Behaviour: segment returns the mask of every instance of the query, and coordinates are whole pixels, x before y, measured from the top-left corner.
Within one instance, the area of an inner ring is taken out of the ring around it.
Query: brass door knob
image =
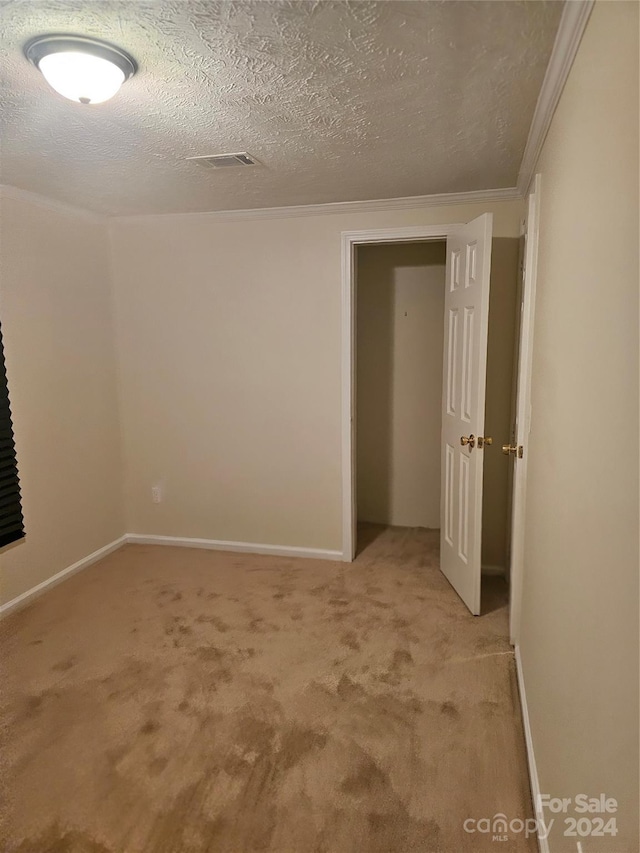
[[[469,436],[460,436],[460,443],[463,447],[468,445],[471,448],[475,447],[476,437],[472,434]]]
[[[514,445],[506,444],[502,446],[502,451],[506,456],[511,454],[515,455],[519,458],[523,458],[523,445]]]
[[[491,446],[493,442],[492,437],[488,436],[484,437],[480,436],[477,439],[477,444],[478,448],[482,448],[484,446]]]

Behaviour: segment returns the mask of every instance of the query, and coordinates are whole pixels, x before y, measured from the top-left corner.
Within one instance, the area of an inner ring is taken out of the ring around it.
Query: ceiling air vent
[[[188,157],[187,160],[194,162],[207,167],[216,169],[221,168],[242,167],[258,165],[258,161],[246,152],[240,152],[238,153],[229,153],[217,155]]]

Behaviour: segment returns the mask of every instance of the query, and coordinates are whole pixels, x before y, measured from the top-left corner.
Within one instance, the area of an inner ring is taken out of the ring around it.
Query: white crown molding
[[[61,213],[85,218],[100,223],[117,222],[163,221],[175,218],[206,218],[212,221],[227,221],[292,218],[310,216],[352,214],[393,210],[404,210],[445,206],[520,200],[522,196],[516,187],[384,199],[248,209],[209,211],[173,212],[150,214],[113,215],[109,216],[72,206],[54,199],[9,185],[0,185],[0,198],[5,197],[25,202]]]
[[[176,213],[140,214],[109,217],[109,221],[124,222],[133,222],[201,217],[216,221],[252,220],[257,219],[275,219],[310,216],[350,214],[368,212],[382,212],[390,210],[404,210],[440,206],[520,200],[521,196],[516,187],[503,188],[454,193],[447,193],[397,198],[264,208]]]
[[[8,185],[0,185],[0,196],[16,199],[65,214],[82,217],[95,222],[158,220],[188,217],[206,217],[214,221],[228,221],[379,212],[443,206],[518,200],[525,197],[534,174],[537,161],[558,103],[576,55],[595,0],[566,0],[549,62],[537,102],[519,172],[517,187],[383,199],[263,208],[177,213],[118,215],[106,216]]]
[[[594,4],[594,0],[566,0],[551,55],[535,109],[519,173],[517,186],[520,197],[525,197],[534,174],[537,162],[554,114],[573,63]]]
[[[195,548],[233,552],[259,554],[271,556],[298,557],[337,561],[342,559],[342,552],[330,550],[304,547],[251,543],[245,542],[156,535],[134,534],[126,534],[126,543],[145,545],[154,545]]]
[[[100,214],[64,203],[46,196],[5,184],[0,184],[0,199],[5,198],[27,203],[38,207],[56,212],[65,215],[88,220],[95,223],[105,223],[107,218]]]

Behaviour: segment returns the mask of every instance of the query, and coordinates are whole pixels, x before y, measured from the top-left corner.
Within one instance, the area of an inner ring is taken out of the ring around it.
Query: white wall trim
[[[535,320],[540,211],[542,177],[537,174],[527,200],[526,235],[519,336],[516,394],[516,443],[524,447],[524,457],[513,460],[510,571],[510,640],[513,645],[517,644],[519,637],[523,595],[524,577],[527,479],[531,422],[531,393],[533,366],[533,349]]]
[[[522,195],[518,188],[511,187],[474,191],[382,199],[249,209],[163,213],[155,214],[105,215],[68,204],[46,196],[5,184],[0,184],[0,196],[24,202],[60,213],[88,219],[97,223],[163,221],[176,218],[205,218],[211,221],[226,221],[293,218],[297,217],[348,214],[402,210],[480,203],[521,200]]]
[[[225,221],[296,217],[386,211],[391,210],[425,208],[437,206],[517,200],[525,196],[534,173],[537,161],[554,113],[577,52],[595,0],[571,0],[565,4],[549,62],[537,102],[519,172],[517,186],[462,192],[431,194],[407,197],[263,208],[175,213],[119,215],[107,216],[71,205],[33,192],[8,185],[0,185],[0,195],[23,201],[69,215],[79,216],[100,222],[106,219],[127,221],[160,220],[177,217],[205,217],[213,221]]]
[[[46,580],[0,606],[0,619],[25,606],[52,587],[62,582],[78,572],[105,557],[126,543],[183,547],[288,557],[296,557],[338,561],[342,559],[342,552],[335,550],[221,540],[139,534],[125,534],[66,568]]]
[[[481,571],[482,575],[493,576],[500,576],[506,578],[506,568],[505,566],[486,564],[481,564]]]
[[[480,203],[520,200],[522,196],[516,187],[395,198],[264,208],[194,212],[130,215],[110,217],[112,221],[125,222],[151,221],[190,218],[205,218],[211,221],[226,221],[300,217],[309,216],[348,214],[370,212],[377,212]]]
[[[534,751],[533,740],[527,702],[520,647],[515,645],[515,657],[516,669],[525,738],[531,792],[533,803],[534,815],[538,822],[538,826],[547,825],[544,813],[540,806],[540,787]],[[538,835],[538,844],[540,853],[550,853],[548,838]]]
[[[100,560],[123,545],[127,540],[126,535],[121,537],[102,547],[52,576],[46,580],[0,606],[0,618],[4,617],[15,610],[25,606],[50,588],[60,583],[81,570]]]
[[[0,184],[0,198],[7,198],[18,201],[23,202],[61,214],[91,221],[97,224],[106,222],[106,218],[101,215],[82,208],[76,207],[42,195],[15,187],[10,185]]]
[[[176,218],[205,218],[211,221],[227,221],[294,218],[298,217],[387,211],[446,206],[450,205],[520,200],[522,196],[517,187],[383,199],[262,208],[230,210],[179,212],[172,213],[120,215],[104,215],[67,204],[52,198],[5,184],[0,184],[0,196],[29,203],[39,207],[101,223],[108,222],[129,222],[164,221]]]
[[[534,113],[519,173],[517,185],[518,192],[521,197],[525,196],[535,172],[537,162],[554,114],[573,63],[594,4],[594,0],[571,0],[565,3],[556,37]]]
[[[140,534],[126,534],[126,541],[132,544],[172,546],[257,554],[288,557],[297,557],[328,560],[340,560],[342,556],[340,551],[302,547],[253,543],[245,542],[169,536]]]
[[[342,232],[342,305],[341,364],[342,412],[341,416],[342,446],[342,560],[348,562],[354,558],[356,542],[355,530],[357,518],[355,476],[355,359],[356,281],[354,259],[356,245],[379,243],[411,242],[422,240],[446,240],[448,236],[460,224],[441,224],[443,225],[419,226]]]

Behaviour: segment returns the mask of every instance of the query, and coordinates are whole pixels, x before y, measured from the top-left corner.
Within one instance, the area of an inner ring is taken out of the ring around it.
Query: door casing
[[[342,454],[342,561],[351,562],[355,556],[356,540],[357,511],[355,482],[356,466],[355,430],[356,426],[356,358],[355,354],[356,316],[356,289],[355,250],[358,245],[446,240],[453,230],[460,227],[460,223],[452,224],[342,232]]]
[[[531,418],[531,387],[538,248],[541,182],[541,176],[536,174],[527,198],[526,242],[525,246],[517,372],[517,386],[516,417],[514,433],[516,445],[522,445],[524,449],[522,458],[515,458],[513,476],[510,569],[510,638],[512,645],[517,645],[519,640],[522,603],[524,568],[526,488]]]
[[[355,397],[356,385],[355,368],[356,292],[355,249],[358,245],[436,240],[446,240],[451,232],[463,223],[342,232],[342,327],[341,334],[342,368],[342,442],[342,561],[351,562],[355,556],[357,512],[355,485],[356,461],[355,450]],[[531,380],[541,181],[539,174],[534,177],[529,194],[534,196],[532,203],[528,200],[527,237],[518,366],[518,390],[520,409],[525,414],[524,423],[517,425],[516,442],[521,443],[528,438],[531,418]],[[519,637],[524,565],[524,520],[528,448],[525,444],[525,454],[513,479],[513,494],[510,573],[510,638],[512,644],[517,644]]]

